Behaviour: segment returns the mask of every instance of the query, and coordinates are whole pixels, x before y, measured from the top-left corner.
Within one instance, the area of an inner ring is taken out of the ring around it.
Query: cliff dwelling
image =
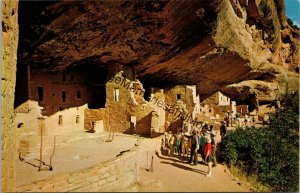
[[[173,189],[166,188],[166,175],[176,176],[184,169],[187,176],[200,175],[206,168],[205,164],[192,168],[176,163],[189,158],[179,155],[178,161],[168,162],[174,158],[163,157],[166,140],[165,135],[186,136],[188,153],[192,155],[191,150],[193,133],[200,132],[208,126],[212,126],[216,132],[217,145],[221,140],[220,128],[223,122],[227,124],[228,130],[250,126],[263,128],[270,124],[269,119],[281,106],[280,101],[287,95],[297,93],[299,84],[299,27],[292,25],[285,15],[285,0],[237,1],[226,0],[182,1],[171,0],[153,1],[25,1],[7,0],[2,2],[2,163],[2,191],[7,192],[142,191],[171,191],[182,190],[175,179]],[[218,171],[222,177],[218,180],[230,184],[224,189],[215,186],[209,180],[203,190],[208,191],[249,191],[249,187],[236,185],[221,164]],[[200,189],[189,189],[185,191],[196,191]]]

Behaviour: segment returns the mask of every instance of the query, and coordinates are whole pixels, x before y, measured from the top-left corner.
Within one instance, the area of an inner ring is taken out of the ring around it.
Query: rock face
[[[46,2],[20,2],[20,30],[19,65],[31,65],[32,69],[53,72],[69,70],[76,66],[86,65],[92,63],[102,67],[107,67],[117,63],[126,66],[134,66],[137,72],[138,78],[144,83],[151,86],[170,86],[170,84],[197,84],[197,90],[203,98],[219,90],[223,91],[232,97],[240,97],[234,93],[240,89],[232,89],[237,85],[247,89],[239,82],[246,81],[261,81],[265,82],[262,89],[252,84],[251,91],[267,95],[268,91],[273,94],[265,100],[272,100],[286,91],[298,90],[298,47],[299,30],[289,25],[286,19],[284,9],[284,0],[221,0],[182,1],[174,0],[152,1],[137,1],[80,1]],[[240,93],[246,97],[246,93]]]
[[[15,123],[14,106],[14,96],[16,77],[17,50],[18,40],[18,25],[17,21],[18,17],[18,2],[13,0],[9,0],[5,1],[2,1],[2,77],[1,75],[2,81],[1,107],[2,113],[2,174],[1,178],[2,182],[2,192],[13,192],[14,190],[13,183],[14,185],[14,175],[16,148],[15,133],[16,127]]]

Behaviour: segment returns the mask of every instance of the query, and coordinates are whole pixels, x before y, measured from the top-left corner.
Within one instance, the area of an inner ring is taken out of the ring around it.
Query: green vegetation
[[[270,124],[266,127],[262,128],[250,127],[245,129],[241,128],[238,128],[234,131],[229,131],[221,146],[221,157],[229,164],[237,167],[249,176],[256,176],[259,182],[269,187],[274,191],[294,192],[299,190],[299,94],[295,93],[284,98],[281,102],[281,107],[270,118]]]

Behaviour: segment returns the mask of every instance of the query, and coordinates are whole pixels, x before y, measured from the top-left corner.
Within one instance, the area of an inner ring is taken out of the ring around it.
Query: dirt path
[[[154,141],[151,141],[152,145],[157,144],[153,151],[148,153],[150,154],[148,163],[144,164],[144,167],[140,168],[139,173],[139,191],[146,192],[188,192],[252,192],[251,188],[248,183],[241,182],[235,177],[230,174],[224,165],[220,164],[212,169],[212,177],[206,177],[205,175],[207,172],[207,166],[203,164],[198,164],[196,167],[186,163],[186,161],[181,158],[174,156],[169,156],[161,155],[159,148],[159,139],[151,139]],[[153,172],[149,171],[151,163],[151,158],[153,154]]]

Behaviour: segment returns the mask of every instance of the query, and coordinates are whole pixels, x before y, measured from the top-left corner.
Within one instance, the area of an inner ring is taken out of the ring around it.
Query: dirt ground
[[[139,171],[138,186],[139,191],[144,192],[252,192],[253,189],[248,182],[241,182],[238,178],[233,176],[229,171],[226,166],[219,164],[215,167],[212,168],[212,177],[206,177],[208,169],[207,165],[203,164],[198,164],[196,167],[187,163],[188,159],[183,159],[179,156],[172,156],[162,155],[160,151],[160,138],[156,138],[151,140],[152,146],[156,146],[153,151],[145,152],[142,166]],[[153,171],[151,171],[151,164],[152,154],[153,156]],[[217,141],[221,140],[218,132],[217,131]],[[147,159],[145,159],[146,153],[149,154]],[[199,162],[202,160],[199,156]],[[143,147],[145,151],[145,147]]]

